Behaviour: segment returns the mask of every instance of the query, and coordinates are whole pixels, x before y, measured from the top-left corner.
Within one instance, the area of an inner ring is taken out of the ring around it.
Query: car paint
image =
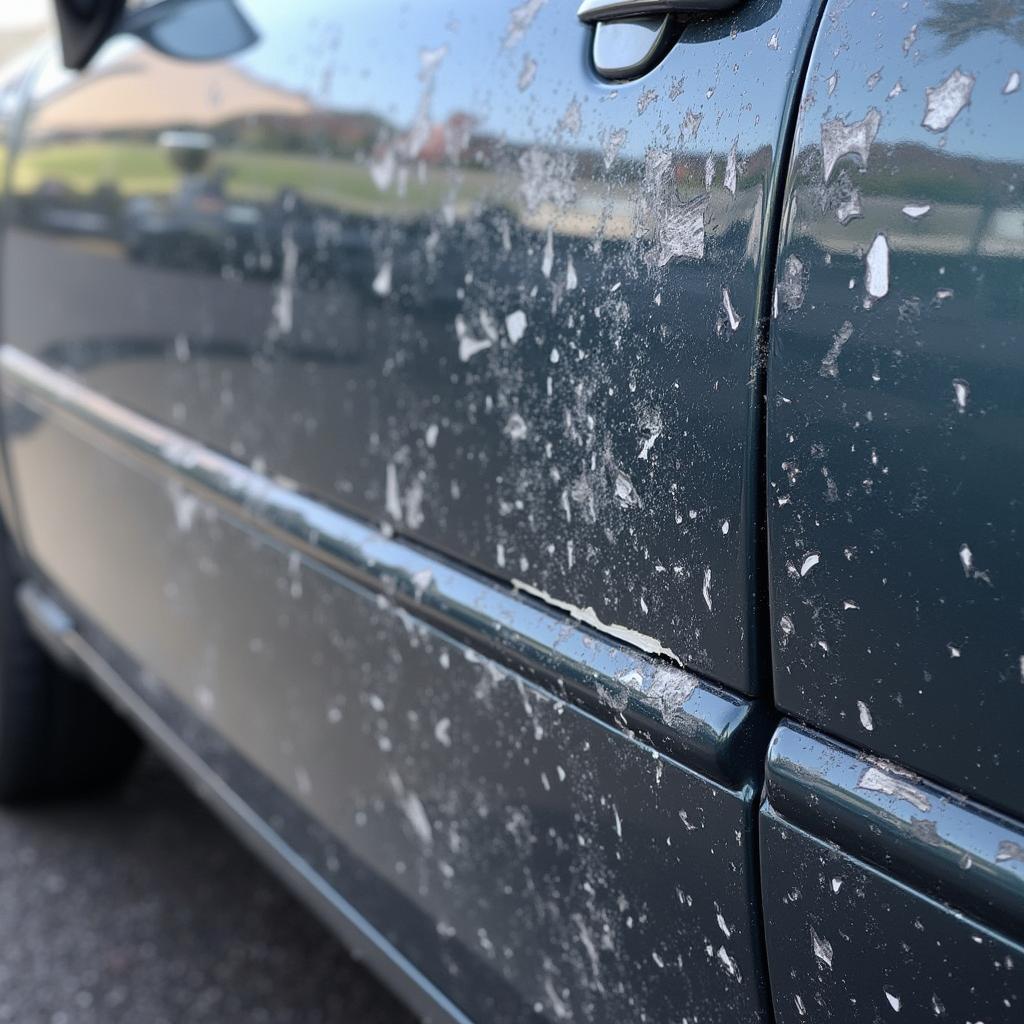
[[[812,55],[794,141],[780,238],[767,410],[769,563],[775,703],[806,726],[781,725],[769,747],[759,834],[767,952],[776,1020],[1020,1020],[1024,861],[1020,818],[1024,803],[1024,687],[1020,523],[1024,470],[1021,447],[1024,210],[1019,191],[1024,144],[1008,126],[1021,122],[1018,68],[1024,63],[1024,22],[1017,6],[968,1],[871,7],[829,2]]]
[[[11,342],[130,406],[338,506],[507,581],[515,580],[620,627],[741,693],[765,688],[753,612],[764,590],[755,525],[761,494],[759,455],[764,263],[772,256],[778,169],[816,2],[746,4],[736,14],[685,28],[677,47],[639,82],[605,83],[588,66],[590,31],[560,4],[508,7],[309,4],[301,18],[274,2],[247,6],[261,42],[226,62],[182,62],[121,37],[100,53],[84,76],[57,76],[38,92],[14,172],[5,317]],[[209,136],[212,155],[201,169],[183,173],[166,133],[184,129]],[[40,288],[68,297],[65,303],[43,303]]]
[[[1024,65],[1024,21],[1015,6],[972,2],[865,8],[830,3],[815,48],[801,109],[783,217],[778,317],[773,325],[768,407],[769,533],[775,696],[780,707],[804,721],[1015,815],[1024,816],[1024,638],[1020,613],[1024,603],[1024,433],[1019,426],[1024,394],[1024,206],[1021,193],[1024,146],[1013,128],[1024,118],[1024,92],[1004,90]],[[845,143],[825,182],[821,138],[875,115],[881,120],[863,160]],[[950,98],[951,123],[941,131],[928,127],[929,92],[962,81],[970,96],[962,107]],[[876,300],[866,289],[867,255],[878,238],[887,239],[888,291]],[[856,191],[863,212],[843,225],[837,216]]]
[[[24,602],[38,633],[131,711],[259,849],[429,1019],[888,1019],[1018,1019],[1022,889],[1018,549],[1021,278],[1012,78],[1023,48],[1015,13],[990,0],[864,7],[818,3],[757,2],[688,26],[658,65],[636,82],[602,82],[589,61],[590,34],[559,6],[529,1],[496,8],[318,4],[307,19],[262,2],[245,5],[261,41],[230,60],[173,62],[123,37],[112,41],[82,78],[42,67],[8,181],[0,366],[12,498],[7,507],[35,576]],[[933,90],[958,66],[975,79],[969,105],[938,133],[918,124]],[[822,144],[874,108],[881,121],[859,160],[848,142],[823,181]],[[888,240],[887,294],[865,276],[872,241]],[[968,320],[979,321],[980,354],[962,349]]]

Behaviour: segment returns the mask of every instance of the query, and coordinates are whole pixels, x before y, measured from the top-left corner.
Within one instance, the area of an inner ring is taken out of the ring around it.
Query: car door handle
[[[722,12],[738,5],[741,0],[583,0],[577,11],[578,18],[586,23],[635,18],[646,18],[682,14],[704,14]]]

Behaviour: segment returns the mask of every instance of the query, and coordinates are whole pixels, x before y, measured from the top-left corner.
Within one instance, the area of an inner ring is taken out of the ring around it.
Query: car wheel
[[[84,680],[56,663],[31,635],[16,600],[17,573],[14,553],[7,537],[0,534],[0,802],[9,803],[82,794],[111,786],[124,777],[136,760],[142,743],[130,725]]]

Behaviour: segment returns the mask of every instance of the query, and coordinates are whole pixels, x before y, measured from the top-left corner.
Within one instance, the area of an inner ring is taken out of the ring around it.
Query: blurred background
[[[12,55],[22,50],[43,35],[49,27],[50,9],[48,0],[17,0],[0,5],[0,62],[4,62]]]

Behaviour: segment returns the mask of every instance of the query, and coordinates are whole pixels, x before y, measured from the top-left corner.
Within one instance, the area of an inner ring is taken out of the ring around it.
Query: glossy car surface
[[[7,174],[0,307],[6,518],[31,574],[24,601],[34,628],[139,720],[238,826],[428,1020],[693,1020],[1020,1020],[1024,942],[1024,590],[1022,422],[1024,20],[999,0],[891,4],[758,0],[664,24],[584,23],[564,3],[436,4],[167,0],[148,9],[145,34],[115,33],[80,73],[49,53],[9,80],[4,104]],[[208,29],[226,8],[243,15],[237,38]]]

